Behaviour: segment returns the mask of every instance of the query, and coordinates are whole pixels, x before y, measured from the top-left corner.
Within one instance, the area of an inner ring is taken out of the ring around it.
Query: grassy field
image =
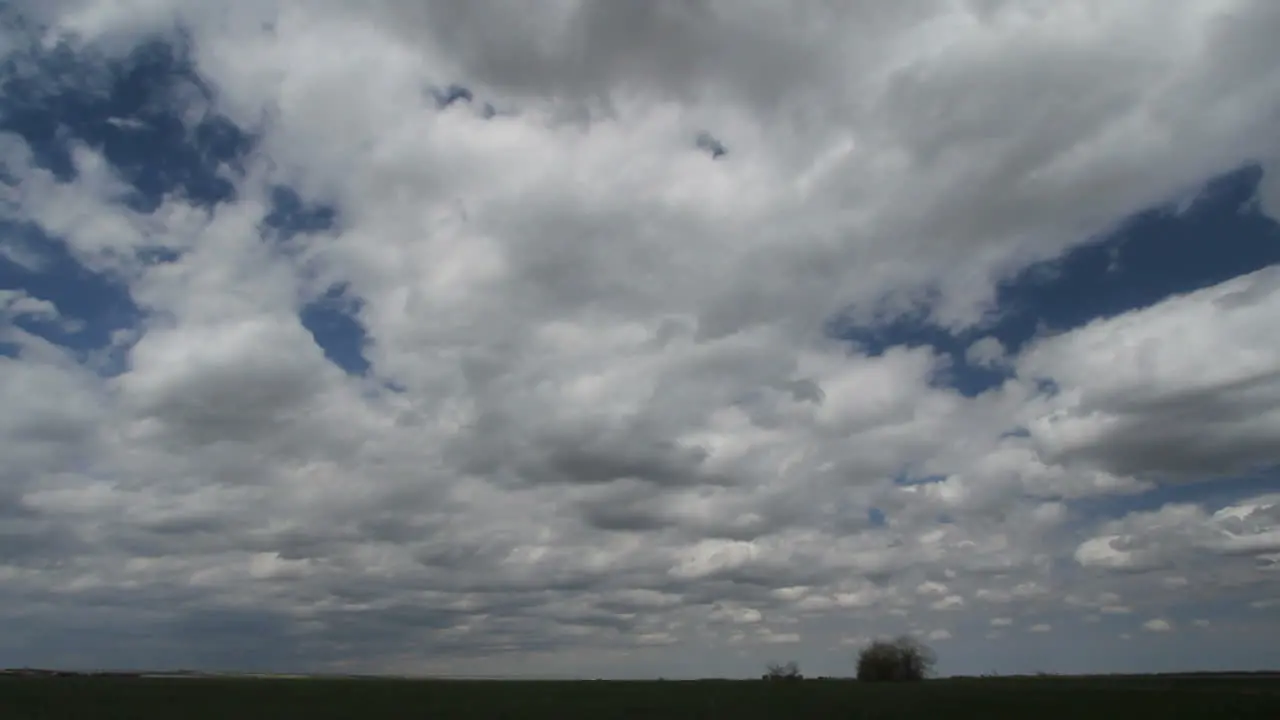
[[[574,682],[432,681],[362,679],[180,679],[75,677],[35,679],[0,678],[0,719],[120,718],[135,720],[267,719],[390,718],[553,718],[603,720],[615,718],[729,718],[737,720],[756,718],[1016,718],[1020,719],[1191,718],[1280,718],[1280,680],[1264,678],[1014,678],[936,680],[914,685],[870,685],[840,680],[812,680],[791,684],[771,684],[757,681],[635,682],[583,681]]]

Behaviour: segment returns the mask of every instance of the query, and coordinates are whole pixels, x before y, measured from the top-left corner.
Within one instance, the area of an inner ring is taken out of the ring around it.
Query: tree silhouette
[[[766,673],[762,676],[764,680],[773,681],[797,681],[802,679],[798,663],[794,661],[789,661],[784,663],[771,662],[766,667]]]
[[[861,681],[878,682],[898,682],[923,680],[931,674],[936,663],[936,655],[933,650],[910,635],[904,635],[892,640],[877,640],[871,643],[860,651],[857,664],[857,679]]]

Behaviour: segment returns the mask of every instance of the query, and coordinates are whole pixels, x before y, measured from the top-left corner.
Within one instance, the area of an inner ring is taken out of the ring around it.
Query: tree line
[[[874,640],[858,652],[856,667],[856,677],[859,681],[874,682],[907,682],[924,680],[932,674],[937,660],[936,653],[929,647],[911,635],[903,635],[893,639]],[[791,661],[783,663],[769,663],[763,676],[764,680],[778,682],[798,681],[803,679],[798,663]]]

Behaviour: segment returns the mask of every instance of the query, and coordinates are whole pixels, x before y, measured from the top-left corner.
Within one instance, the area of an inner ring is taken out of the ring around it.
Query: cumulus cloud
[[[1081,543],[1075,553],[1075,560],[1083,566],[1118,571],[1136,571],[1174,567],[1193,560],[1210,561],[1217,556],[1218,567],[1230,566],[1233,560],[1254,564],[1269,554],[1280,551],[1280,535],[1276,528],[1280,496],[1271,494],[1250,498],[1210,513],[1200,506],[1189,504],[1169,504],[1156,511],[1136,512],[1102,526],[1100,534]],[[1171,586],[1186,585],[1184,577],[1182,582],[1174,582]]]
[[[1006,349],[998,338],[988,336],[980,339],[971,344],[966,351],[965,357],[969,364],[982,367],[998,367],[1004,365],[1006,358]]]
[[[1049,457],[1083,463],[1117,474],[1185,480],[1258,470],[1280,462],[1276,452],[1280,418],[1279,349],[1266,338],[1265,326],[1280,302],[1280,269],[1272,267],[1207,289],[1176,298],[1043,341],[1019,357],[1019,374],[1052,378],[1061,389],[1051,410],[1031,423],[1029,430],[1040,452]]]
[[[0,642],[0,654],[111,664],[123,637],[152,637],[135,651],[143,664],[266,665],[429,672],[452,669],[640,672],[645,663],[688,662],[696,675],[738,671],[725,651],[787,644],[815,656],[852,631],[862,638],[932,627],[928,639],[962,641],[966,623],[1008,628],[1023,613],[1156,611],[1152,589],[1186,575],[1193,587],[1160,596],[1173,605],[1225,587],[1252,592],[1265,584],[1265,558],[1280,552],[1276,496],[1164,504],[1100,522],[1086,506],[1280,463],[1280,347],[1273,338],[1280,274],[1265,270],[1016,347],[989,334],[1002,284],[1107,232],[1131,214],[1197,188],[1213,175],[1277,156],[1280,9],[1268,2],[1080,4],[916,3],[789,7],[766,2],[561,2],[521,15],[497,2],[60,2],[12,4],[29,23],[4,25],[14,84],[35,77],[45,92],[100,96],[150,42],[182,46],[195,77],[167,80],[154,116],[108,118],[114,133],[138,132],[163,114],[190,144],[225,126],[245,134],[237,156],[206,163],[227,191],[216,201],[173,189],[139,200],[142,173],[111,161],[115,146],[68,138],[65,169],[32,137],[0,133],[1,219],[42,232],[80,266],[125,294],[139,316],[90,353],[41,328],[76,319],[37,292],[0,290],[0,524],[0,618],[23,632]],[[910,341],[874,351],[832,335],[834,329],[884,325],[905,317],[975,338],[956,353]],[[318,302],[336,302],[367,368],[341,367],[302,315]],[[960,360],[1010,377],[973,397],[942,381]],[[281,228],[280,188],[333,221]],[[57,45],[96,72],[58,73],[45,67],[41,48]],[[6,237],[0,255],[37,274],[41,257]],[[1270,174],[1259,200],[1274,213]]]

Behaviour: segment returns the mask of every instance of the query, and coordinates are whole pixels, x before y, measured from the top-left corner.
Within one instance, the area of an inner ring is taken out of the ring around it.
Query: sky
[[[1267,0],[912,0],[901,2],[649,1],[370,0],[8,0],[0,15],[0,666],[564,677],[755,677],[772,661],[796,660],[807,675],[851,675],[857,648],[873,638],[913,632],[937,650],[940,674],[1280,668],[1280,44],[1280,4]]]

